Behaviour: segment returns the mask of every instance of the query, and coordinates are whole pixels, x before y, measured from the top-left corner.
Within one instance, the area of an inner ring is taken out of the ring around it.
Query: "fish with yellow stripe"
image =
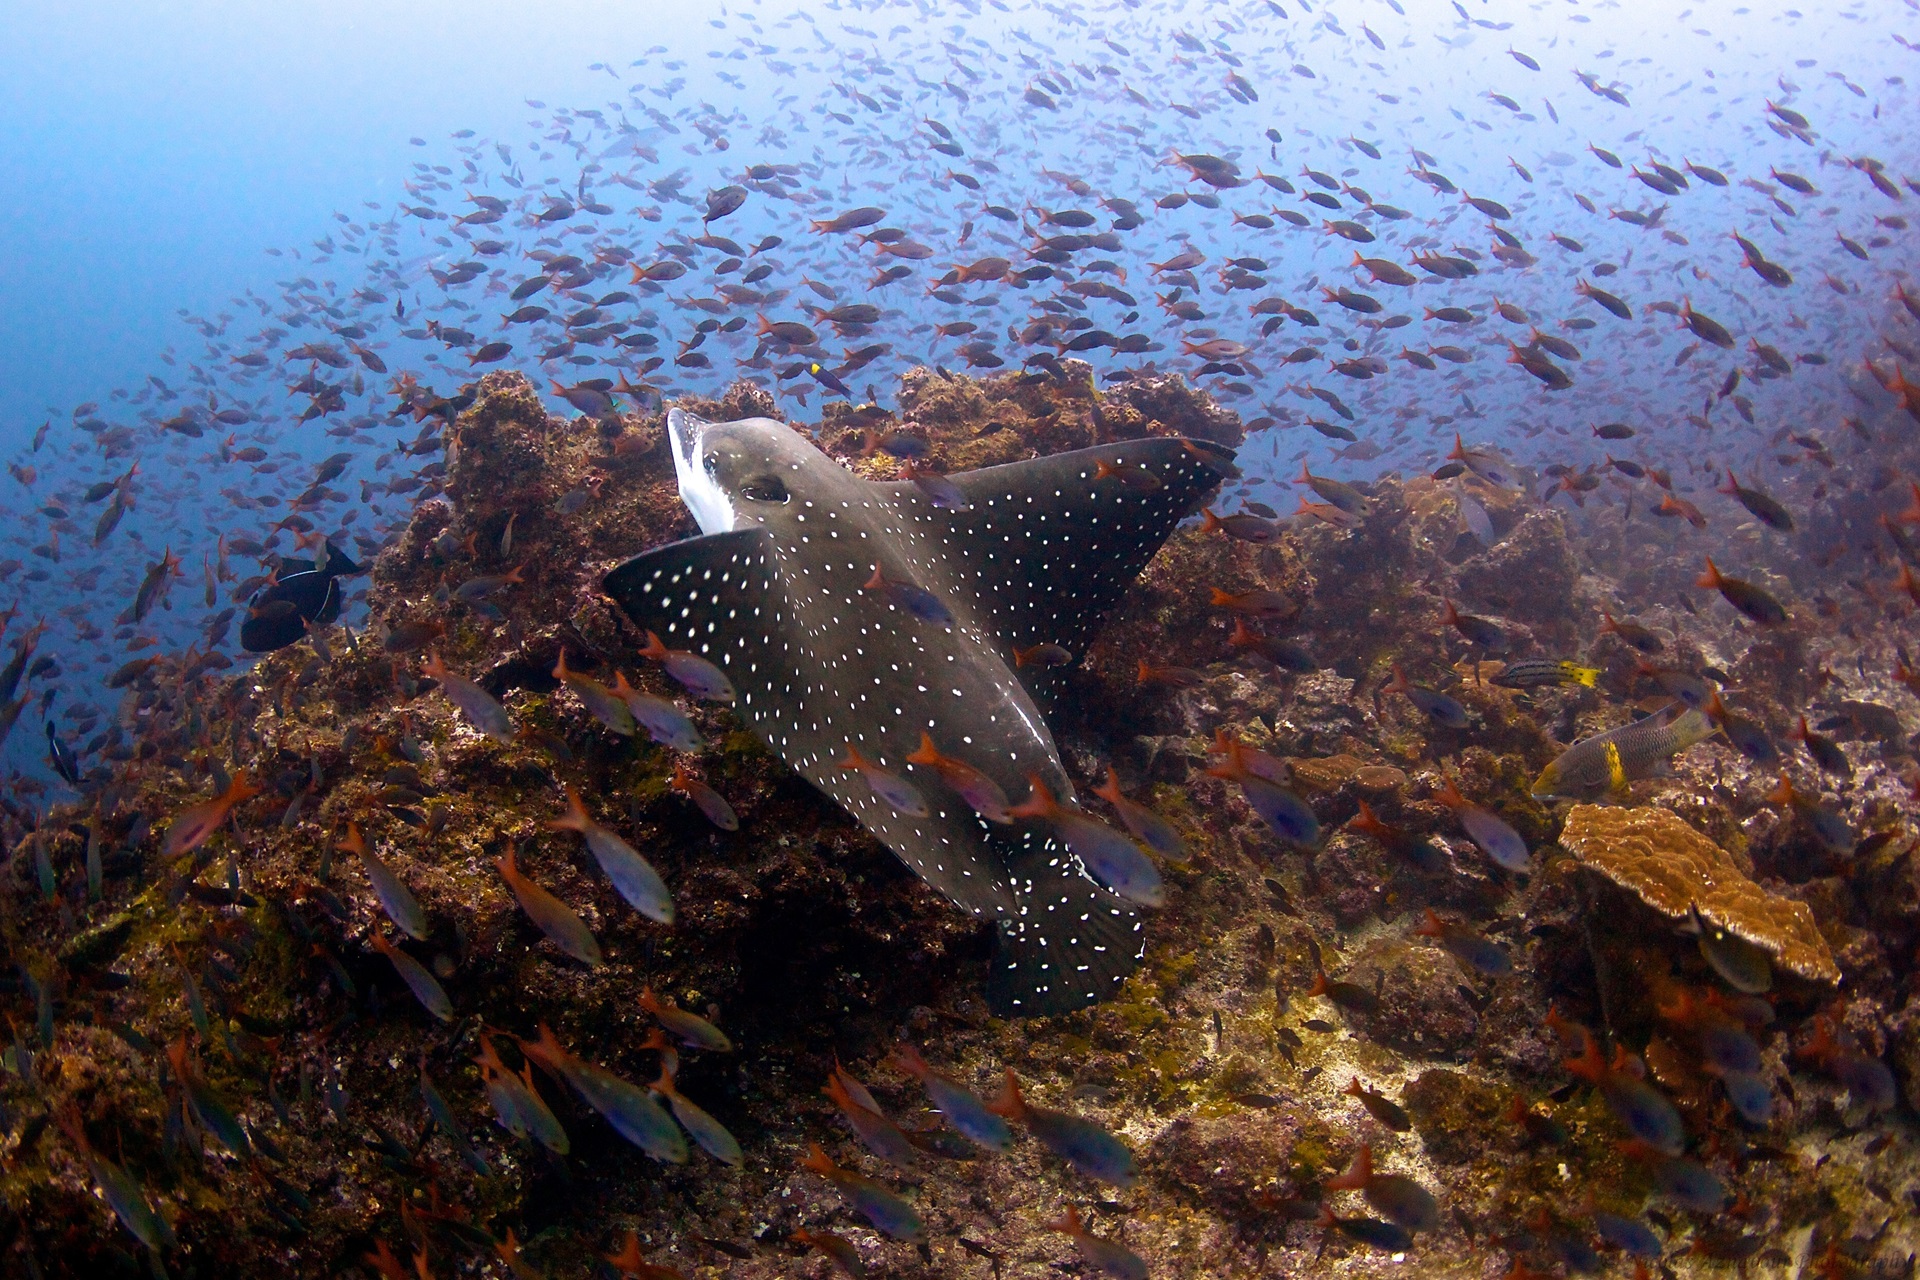
[[[1540,687],[1577,685],[1592,688],[1602,673],[1601,669],[1583,665],[1575,661],[1549,658],[1534,658],[1508,662],[1491,682],[1498,687],[1517,690]]]
[[[1688,708],[1675,717],[1663,712],[1576,742],[1546,767],[1532,786],[1535,798],[1568,798],[1591,801],[1624,791],[1632,781],[1665,775],[1670,758],[1717,732],[1709,718],[1696,709]]]

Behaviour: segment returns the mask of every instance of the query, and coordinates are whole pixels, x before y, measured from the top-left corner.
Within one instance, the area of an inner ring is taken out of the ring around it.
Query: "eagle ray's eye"
[[[742,496],[753,501],[770,503],[783,504],[789,500],[790,495],[783,481],[776,475],[768,473],[752,477],[742,484],[739,491]]]

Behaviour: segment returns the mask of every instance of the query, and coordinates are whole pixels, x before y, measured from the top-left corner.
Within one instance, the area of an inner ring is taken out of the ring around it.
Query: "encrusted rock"
[[[1156,1177],[1193,1201],[1231,1217],[1244,1217],[1251,1211],[1262,1187],[1296,1172],[1296,1147],[1307,1137],[1312,1151],[1308,1164],[1318,1165],[1332,1138],[1324,1125],[1292,1108],[1276,1108],[1230,1117],[1195,1117],[1176,1120],[1155,1140],[1143,1161]]]
[[[1430,1158],[1442,1164],[1466,1164],[1485,1156],[1488,1136],[1505,1124],[1509,1095],[1497,1087],[1459,1072],[1445,1069],[1426,1070],[1406,1088],[1401,1099]]]
[[[1378,1007],[1357,1017],[1364,1021],[1366,1034],[1375,1041],[1409,1055],[1430,1058],[1454,1057],[1470,1049],[1478,1032],[1478,1016],[1462,991],[1463,977],[1457,962],[1437,947],[1409,947],[1395,941],[1369,950],[1343,978],[1377,994]]]
[[[1838,983],[1841,973],[1806,904],[1772,894],[1747,877],[1724,850],[1665,809],[1577,805],[1570,811],[1559,842],[1585,866],[1627,890],[1662,915],[1684,921],[1695,906],[1705,919],[1766,950],[1780,967],[1815,982]]]
[[[1579,575],[1579,565],[1567,538],[1565,526],[1559,512],[1547,510],[1528,513],[1493,547],[1460,566],[1457,579],[1464,602],[1557,632],[1574,616],[1573,595]]]

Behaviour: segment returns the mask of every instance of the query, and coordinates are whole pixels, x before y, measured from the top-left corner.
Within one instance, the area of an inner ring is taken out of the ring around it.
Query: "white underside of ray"
[[[735,515],[730,496],[714,477],[708,474],[703,461],[702,442],[706,429],[713,424],[677,408],[669,410],[667,427],[680,497],[705,535],[728,532],[735,528]]]

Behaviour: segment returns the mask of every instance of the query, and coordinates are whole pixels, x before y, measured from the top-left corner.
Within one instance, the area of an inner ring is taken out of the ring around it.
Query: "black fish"
[[[50,761],[60,777],[70,785],[77,787],[81,784],[77,761],[73,753],[58,736],[54,722],[49,718],[45,723],[45,731],[48,743]]]
[[[307,634],[307,623],[324,625],[338,618],[342,596],[336,579],[364,571],[328,540],[324,567],[315,568],[311,561],[283,558],[276,582],[259,592],[250,603],[249,616],[241,626],[240,637],[242,648],[251,653],[268,653],[295,643]]]
[[[1093,881],[1045,827],[986,822],[980,780],[1020,796],[1035,777],[1066,804],[1074,792],[1028,686],[1051,678],[1043,667],[1016,667],[1015,653],[1045,642],[1082,652],[1094,626],[1176,525],[1218,484],[1232,453],[1203,442],[1140,440],[948,476],[969,504],[939,507],[913,483],[876,483],[857,478],[787,425],[762,418],[714,425],[675,408],[667,421],[682,496],[706,535],[654,549],[614,569],[603,586],[636,625],[720,664],[741,694],[737,710],[763,740],[958,905],[1001,926],[987,994],[997,1012],[1025,1016],[1058,1013],[1108,997],[1138,962],[1143,945],[1139,919],[1125,901]],[[906,812],[839,765],[853,744],[880,769],[906,774],[924,796],[926,817]],[[862,589],[876,575],[929,593],[952,621],[901,608],[886,591]],[[963,759],[971,778],[907,763],[926,741]],[[1133,470],[1151,471],[1161,484],[1146,490],[1121,478]]]

